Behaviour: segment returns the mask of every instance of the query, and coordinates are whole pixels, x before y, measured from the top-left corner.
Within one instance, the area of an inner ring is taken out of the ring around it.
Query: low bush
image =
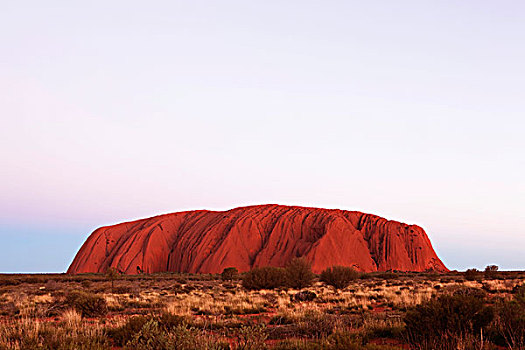
[[[234,267],[227,267],[229,268],[225,268],[221,274],[221,279],[224,281],[231,281],[238,278],[238,273],[239,275],[238,269]]]
[[[185,327],[187,322],[184,316],[169,314],[171,313],[164,313],[157,316],[136,316],[129,318],[123,325],[108,330],[108,335],[113,341],[116,346],[124,346],[133,342],[142,344],[142,341],[153,333],[158,331],[159,334],[168,333],[177,329],[180,327]],[[150,325],[146,327],[147,323]]]
[[[19,279],[15,278],[5,277],[7,278],[0,278],[0,286],[9,286],[18,285],[22,282]]]
[[[60,323],[54,323],[36,322],[32,320],[25,319],[21,319],[14,322],[1,323],[0,328],[0,350],[20,349],[27,350],[60,350],[83,349],[111,350],[111,344],[102,327],[94,327],[81,323],[73,327]]]
[[[386,345],[378,345],[369,343],[358,334],[346,331],[337,331],[322,342],[322,347],[319,349],[328,350],[397,350],[400,348]]]
[[[382,279],[385,280],[390,280],[399,278],[399,275],[393,272],[389,271],[387,272],[382,272],[376,273],[374,274],[376,278]]]
[[[65,305],[69,306],[77,310],[84,317],[97,317],[106,315],[108,310],[106,301],[103,297],[99,295],[81,291],[72,291],[66,295],[65,301]]]
[[[328,336],[333,333],[337,323],[337,317],[316,311],[311,311],[309,310],[296,322],[295,327],[295,331],[296,335],[303,337],[313,338],[320,339]]]
[[[58,285],[56,281],[50,279],[49,281],[48,279],[44,287],[45,291],[52,292],[52,291],[56,291],[58,289]]]
[[[347,332],[338,332],[325,339],[316,341],[309,341],[302,339],[292,339],[280,341],[271,349],[280,350],[399,350],[399,347],[387,345],[378,345],[369,343],[367,344],[363,344],[363,340],[351,333]]]
[[[304,258],[295,258],[288,263],[285,269],[286,274],[287,284],[290,288],[300,289],[311,286],[315,277],[314,273],[312,271],[310,262]]]
[[[115,294],[131,294],[134,292],[134,288],[131,286],[116,286],[118,287],[114,287],[112,293]]]
[[[135,316],[128,319],[122,326],[111,329],[108,330],[108,335],[113,341],[117,346],[123,346],[125,345],[134,338],[136,334],[140,332],[143,326],[147,323],[149,319],[144,316]]]
[[[187,320],[185,316],[177,315],[165,312],[164,312],[157,318],[159,323],[164,329],[168,331],[185,324],[187,324]]]
[[[175,339],[166,332],[162,330],[157,320],[151,319],[147,320],[138,332],[134,334],[132,339],[127,342],[125,349],[142,350],[163,350],[189,348],[183,345],[189,345],[191,338],[185,334],[179,337],[183,339]],[[185,328],[180,330],[185,333],[186,329]]]
[[[470,269],[467,269],[464,274],[465,279],[469,281],[473,281],[479,279],[481,275],[480,271],[474,268]]]
[[[273,289],[286,286],[286,274],[284,269],[275,267],[261,267],[259,268],[255,268],[245,273],[242,282],[243,287],[250,290]]]
[[[235,335],[236,349],[257,350],[262,349],[267,349],[267,346],[265,342],[268,337],[266,326],[263,324],[257,324],[255,325],[244,325],[239,328]]]
[[[378,324],[374,324],[370,325],[366,325],[365,329],[367,338],[373,339],[378,338],[383,338],[402,339],[403,337],[404,327],[400,324],[386,324],[382,325]]]
[[[494,333],[494,342],[498,345],[505,346],[512,349],[525,349],[525,285],[515,288],[514,295],[512,300],[503,300],[496,306],[497,314]]]
[[[408,310],[404,318],[406,326],[406,338],[410,344],[418,345],[420,349],[444,348],[451,348],[458,346],[459,342],[475,337],[479,337],[481,330],[486,331],[487,327],[494,318],[494,311],[492,307],[485,306],[485,302],[483,297],[479,290],[459,290],[451,294],[445,294],[438,297],[434,297],[429,301]]]
[[[316,293],[306,290],[307,291],[302,291],[298,293],[297,293],[292,297],[294,301],[298,301],[302,302],[307,301],[313,301],[317,297]]]
[[[224,314],[227,315],[242,315],[259,314],[267,311],[267,309],[263,306],[240,307],[232,307],[227,305],[225,306],[224,307]]]
[[[347,287],[351,282],[359,278],[361,274],[354,269],[350,267],[340,266],[333,266],[322,271],[320,278],[321,281],[337,289],[343,289]]]
[[[168,331],[157,318],[150,318],[126,345],[124,349],[135,350],[169,350],[173,349],[186,350],[223,350],[230,349],[229,344],[220,341],[216,336],[208,335],[204,332],[187,326],[182,324]]]

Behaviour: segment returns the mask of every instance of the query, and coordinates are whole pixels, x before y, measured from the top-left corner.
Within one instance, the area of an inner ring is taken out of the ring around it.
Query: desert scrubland
[[[257,269],[252,273],[238,274],[233,268],[221,274],[155,274],[123,275],[111,270],[104,274],[80,274],[0,275],[0,349],[349,349],[523,349],[525,345],[525,272],[488,271],[449,272],[444,274],[388,272],[363,274],[347,270],[321,275],[312,275],[296,260],[296,265],[287,269]]]

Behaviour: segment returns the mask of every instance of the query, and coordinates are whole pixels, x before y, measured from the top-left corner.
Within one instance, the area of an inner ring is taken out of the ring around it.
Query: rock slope
[[[99,228],[92,233],[80,249],[69,268],[68,273],[104,272],[111,266],[127,274],[163,272],[167,271],[194,273],[220,273],[225,267],[237,267],[241,272],[260,266],[283,266],[294,257],[305,257],[311,261],[313,270],[318,273],[327,267],[336,265],[351,266],[366,272],[391,270],[410,271],[447,271],[446,267],[437,256],[426,233],[421,227],[388,220],[374,215],[353,211],[274,205],[259,205],[238,208],[222,212],[202,210],[175,213]]]

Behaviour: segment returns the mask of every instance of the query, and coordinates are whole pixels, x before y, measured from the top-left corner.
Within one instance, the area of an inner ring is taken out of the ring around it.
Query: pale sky
[[[453,270],[497,264],[503,269],[525,269],[525,2],[516,1],[125,1],[5,1],[0,6],[0,241],[0,272],[64,272],[87,235],[100,226],[184,209],[228,209],[243,205],[272,203],[357,210],[424,227],[443,262]]]

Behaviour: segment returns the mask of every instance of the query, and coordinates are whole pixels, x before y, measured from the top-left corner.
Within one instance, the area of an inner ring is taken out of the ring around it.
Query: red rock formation
[[[260,266],[283,266],[293,258],[303,256],[311,261],[314,272],[319,272],[328,267],[336,265],[353,266],[359,270],[368,272],[392,270],[411,271],[448,271],[436,254],[426,234],[421,227],[387,220],[378,216],[352,211],[271,205],[260,205],[233,209],[223,212],[201,210],[175,213],[100,228],[93,232],[83,245],[68,269],[68,273],[104,272],[111,266],[125,273],[134,274],[140,271],[148,273],[161,272],[218,273],[227,267],[237,267],[241,272]]]

